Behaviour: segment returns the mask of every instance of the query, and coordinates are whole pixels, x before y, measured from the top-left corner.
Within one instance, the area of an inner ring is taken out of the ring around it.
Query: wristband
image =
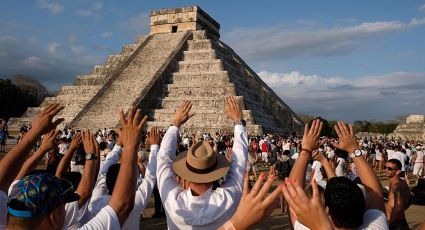
[[[312,154],[312,151],[308,149],[302,148],[301,151],[305,151],[311,154]]]
[[[228,220],[223,226],[224,230],[236,230],[236,229],[231,220]]]

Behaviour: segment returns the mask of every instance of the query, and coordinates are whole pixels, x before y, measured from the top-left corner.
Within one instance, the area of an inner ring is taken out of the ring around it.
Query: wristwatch
[[[97,156],[93,153],[87,153],[85,157],[86,160],[96,160],[97,158]]]
[[[242,126],[246,127],[246,121],[242,119],[243,120],[236,121],[235,120],[234,125],[244,125]]]
[[[355,149],[357,150],[353,150],[355,151],[351,153],[348,155],[352,158],[358,157],[362,156],[362,151],[360,149]]]

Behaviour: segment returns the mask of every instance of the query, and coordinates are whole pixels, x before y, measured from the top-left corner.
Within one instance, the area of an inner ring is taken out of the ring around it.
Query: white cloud
[[[289,104],[294,111],[301,113],[307,113],[313,115],[319,115],[329,119],[343,119],[347,120],[368,119],[376,119],[381,120],[390,119],[398,115],[412,113],[425,114],[425,103],[422,98],[425,98],[425,72],[412,73],[408,72],[395,72],[381,75],[371,76],[365,76],[353,79],[338,77],[327,77],[315,75],[304,75],[298,71],[294,71],[287,73],[273,73],[261,70],[258,74],[283,100]],[[408,104],[405,102],[413,102]]]
[[[147,12],[142,12],[137,15],[132,17],[131,17],[127,20],[123,22],[119,25],[119,27],[125,30],[127,34],[128,35],[134,38],[136,35],[140,34],[144,34],[148,32],[150,19],[149,18],[149,13]]]
[[[108,38],[113,36],[113,33],[111,32],[105,32],[101,34],[101,37],[104,38]]]
[[[45,69],[46,67],[46,66],[42,59],[38,57],[34,56],[31,56],[21,61],[21,64],[25,66],[23,67],[26,67],[38,69]]]
[[[92,11],[90,10],[76,10],[75,13],[80,16],[90,16],[92,13]]]
[[[326,56],[338,56],[353,52],[362,47],[362,42],[373,37],[387,33],[399,31],[417,26],[425,25],[425,18],[421,19],[413,19],[409,22],[405,23],[398,21],[365,22],[356,25],[317,29],[319,26],[313,27],[309,26],[303,27],[302,23],[299,27],[276,25],[278,26],[250,28],[246,29],[242,28],[235,29],[224,36],[224,40],[228,42],[233,48],[245,58],[251,60],[271,60],[292,58],[298,56],[317,56],[321,57]]]
[[[64,6],[60,4],[55,2],[51,2],[48,0],[38,0],[38,6],[39,4],[40,8],[45,9],[54,14],[56,14],[64,10]]]
[[[93,10],[97,10],[95,11],[100,10],[103,8],[103,4],[100,2],[94,2],[92,6]]]
[[[56,55],[59,47],[60,45],[61,44],[55,42],[53,43],[48,44],[48,53],[50,53],[52,55]]]
[[[420,9],[421,11],[425,12],[425,3],[423,4],[419,7],[419,11]]]

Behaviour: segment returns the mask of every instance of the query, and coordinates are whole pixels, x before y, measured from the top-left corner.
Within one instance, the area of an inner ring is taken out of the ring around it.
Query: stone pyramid
[[[190,100],[194,103],[192,110],[196,115],[183,126],[182,130],[190,133],[226,131],[232,130],[233,124],[224,113],[224,97],[228,95],[236,96],[243,109],[244,117],[247,122],[248,133],[260,135],[268,131],[286,134],[294,132],[302,134],[303,121],[288,107],[231,48],[219,39],[220,24],[197,6],[190,7],[152,11],[150,17],[151,34],[138,37],[136,43],[124,46],[120,54],[110,56],[105,65],[95,66],[91,74],[78,76],[73,86],[63,86],[56,97],[46,98],[41,107],[49,103],[58,102],[67,107],[58,116],[65,118],[64,126],[78,128],[88,128],[92,130],[117,126],[119,122],[117,114],[120,109],[126,110],[131,106],[140,107],[150,118],[147,127],[155,126],[165,129],[170,125],[175,110],[182,100]],[[9,126],[13,129],[29,123],[41,108],[29,108],[22,117],[12,119]]]
[[[411,115],[406,118],[406,122],[398,125],[392,134],[388,135],[392,138],[399,140],[399,139],[408,140],[425,141],[425,116],[423,115]]]

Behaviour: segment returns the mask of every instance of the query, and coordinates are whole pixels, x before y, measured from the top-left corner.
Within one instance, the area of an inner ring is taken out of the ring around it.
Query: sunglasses
[[[392,171],[396,170],[394,168],[390,167],[384,166],[384,170]]]

